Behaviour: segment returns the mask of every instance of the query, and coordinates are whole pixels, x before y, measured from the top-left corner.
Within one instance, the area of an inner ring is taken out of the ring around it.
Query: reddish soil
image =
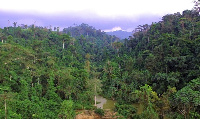
[[[76,115],[75,119],[116,119],[120,116],[116,116],[117,113],[110,110],[104,110],[105,112],[104,116],[101,116],[97,114],[92,110],[80,110],[82,111],[77,111],[78,114]]]

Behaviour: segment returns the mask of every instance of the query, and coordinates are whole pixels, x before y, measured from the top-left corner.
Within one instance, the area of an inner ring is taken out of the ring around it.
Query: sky
[[[156,22],[161,21],[162,17],[167,14],[171,14],[179,12],[181,13],[185,10],[191,10],[194,5],[193,0],[0,0],[0,28],[13,25],[13,22],[17,22],[17,25],[24,24],[30,25],[35,23],[35,25],[40,26],[46,27],[53,26],[60,27],[60,29],[66,28],[70,26],[76,25],[80,25],[81,23],[85,23],[89,25],[93,26],[97,29],[100,29],[106,31],[111,31],[120,30],[131,31],[135,29],[138,25],[147,24],[151,24],[152,22]]]

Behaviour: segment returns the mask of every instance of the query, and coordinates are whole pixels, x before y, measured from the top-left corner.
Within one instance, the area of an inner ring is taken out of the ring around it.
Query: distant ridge
[[[118,31],[109,32],[105,32],[110,35],[114,35],[119,38],[122,39],[129,38],[127,37],[132,36],[132,32],[129,32],[121,30],[116,30]]]

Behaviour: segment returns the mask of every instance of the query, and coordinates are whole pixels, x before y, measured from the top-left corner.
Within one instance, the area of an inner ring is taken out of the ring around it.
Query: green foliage
[[[200,114],[197,112],[190,112],[189,117],[192,119],[196,119],[200,118]]]
[[[27,27],[6,27],[0,30],[0,85],[1,89],[8,87],[8,93],[0,89],[0,95],[4,95],[0,97],[0,118],[4,118],[5,112],[4,107],[6,101],[7,103],[7,118],[59,118],[66,118],[71,115],[69,118],[74,118],[73,109],[93,109],[94,95],[100,92],[104,96],[117,101],[122,105],[117,105],[118,112],[128,118],[158,118],[158,114],[163,118],[167,115],[172,116],[169,118],[198,118],[200,101],[199,93],[200,87],[200,75],[199,71],[200,63],[200,18],[197,12],[189,10],[185,10],[182,14],[178,13],[165,15],[160,22],[149,25],[139,25],[132,36],[127,39],[120,41],[117,37],[108,35],[104,32],[86,24],[82,24],[78,26],[65,28],[61,33],[57,27],[53,30],[41,27],[25,26]],[[130,105],[134,103],[138,103],[143,104],[145,108],[140,114],[135,114],[135,110]],[[70,114],[66,113],[66,108],[70,109]]]
[[[61,105],[59,116],[59,118],[64,119],[73,119],[75,115],[74,107],[73,104],[74,104],[72,100],[64,100]]]
[[[16,97],[9,97],[16,101],[12,102],[8,101],[7,108],[8,112],[8,117],[10,117],[14,114],[15,116],[18,115],[24,118],[57,118],[58,116],[60,106],[62,101],[68,99],[72,99],[81,102],[85,104],[84,106],[90,107],[92,101],[93,103],[92,93],[88,84],[89,78],[88,74],[84,68],[83,59],[78,53],[74,54],[76,49],[76,48],[72,50],[71,46],[76,44],[71,43],[69,35],[64,35],[54,34],[54,32],[46,32],[45,29],[33,28],[32,29],[22,30],[22,31],[27,37],[23,35],[10,35],[3,41],[8,41],[10,42],[0,44],[0,60],[2,68],[0,70],[0,77],[1,87],[8,87],[11,92],[16,93]],[[62,42],[57,40],[61,38],[65,40],[65,44],[70,46],[70,47],[66,46],[64,50],[62,50]],[[27,32],[36,32],[32,36],[32,38],[27,35]],[[73,60],[66,61],[66,57],[69,57]],[[4,109],[3,102],[0,104],[2,105],[0,109],[2,110]],[[50,38],[46,35],[49,34]],[[41,40],[34,40],[39,39]]]
[[[83,105],[79,103],[74,103],[74,109],[77,110],[82,110],[83,109]]]
[[[95,113],[101,115],[99,116],[104,116],[104,111],[105,110],[99,108],[95,109],[94,113],[95,111]]]
[[[127,104],[120,104],[116,103],[115,106],[115,111],[116,111],[120,114],[124,116],[126,118],[133,118],[135,115],[137,111],[134,107],[133,105]]]
[[[158,119],[158,115],[154,108],[153,109],[153,105],[150,103],[149,103],[145,110],[139,115],[141,117],[139,118],[152,119]]]
[[[196,111],[198,107],[200,104],[200,93],[199,89],[200,85],[199,86],[200,78],[198,78],[193,80],[192,80],[188,85],[184,87],[180,90],[174,95],[173,100],[175,102],[174,106],[175,106],[180,110],[180,114],[184,115],[185,118],[189,118],[190,116],[189,114],[191,110]]]

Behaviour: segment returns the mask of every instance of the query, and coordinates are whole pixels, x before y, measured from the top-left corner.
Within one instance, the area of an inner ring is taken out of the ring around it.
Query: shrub
[[[124,105],[116,104],[115,107],[115,111],[116,111],[120,114],[127,118],[132,118],[135,114],[137,111],[134,107],[133,105],[123,104]]]
[[[95,113],[100,115],[103,116],[104,116],[104,110],[99,108],[97,108],[96,110],[95,108]]]
[[[74,105],[74,109],[77,110],[82,110],[83,108],[83,106],[79,103],[75,103]]]

